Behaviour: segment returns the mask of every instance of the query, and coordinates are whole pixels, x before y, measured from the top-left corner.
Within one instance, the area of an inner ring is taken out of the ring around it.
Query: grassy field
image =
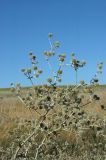
[[[9,132],[13,130],[16,124],[16,121],[18,121],[18,123],[24,120],[25,119],[34,119],[35,115],[36,114],[32,111],[26,108],[25,107],[18,99],[13,93],[12,94],[10,89],[0,89],[0,144],[6,143],[10,137],[10,136]]]
[[[20,100],[12,93],[10,89],[0,89],[0,146],[8,144],[11,138],[11,133],[16,126],[17,128],[17,122],[18,120],[18,124],[26,120],[30,120],[33,121],[37,115],[33,110],[30,110],[24,106]],[[106,86],[100,86],[96,88],[95,87],[95,92],[101,97],[99,103],[98,101],[94,101],[93,103],[83,107],[85,111],[89,114],[96,114],[102,119],[106,118],[106,110],[102,110],[101,108],[101,104],[102,105],[106,106]],[[75,140],[75,136],[74,133],[70,133],[70,134],[62,132],[61,131],[61,136],[68,140],[73,141]]]
[[[9,130],[11,130],[11,126],[12,126],[14,122],[13,120],[16,119],[20,119],[21,122],[21,119],[35,119],[33,118],[37,115],[36,114],[34,111],[27,109],[17,97],[13,94],[9,88],[7,90],[7,88],[5,89],[0,89],[0,139],[7,136]],[[101,103],[102,105],[106,106],[106,86],[100,86],[96,88],[96,91],[99,96],[100,95],[101,98],[98,104],[98,102],[93,102],[93,104],[92,105],[88,105],[85,107],[84,108],[88,113],[91,112],[95,114],[97,114],[102,118],[104,118],[106,116],[106,112],[100,108]]]

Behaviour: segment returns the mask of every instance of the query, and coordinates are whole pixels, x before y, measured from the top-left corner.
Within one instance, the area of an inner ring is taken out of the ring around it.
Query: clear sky
[[[43,68],[44,72],[40,79],[40,83],[45,83],[45,79],[50,75],[48,75],[49,71],[43,56],[42,57],[42,52],[47,49],[49,49],[49,45],[47,36],[48,32],[52,32],[54,36],[54,40],[59,40],[61,44],[61,48],[56,51],[59,53],[66,53],[67,57],[67,63],[70,59],[70,53],[75,52],[77,57],[81,60],[83,59],[87,61],[86,69],[79,69],[79,80],[84,79],[87,83],[95,73],[96,69],[96,65],[99,61],[103,61],[104,63],[103,73],[100,79],[101,83],[106,83],[106,0],[0,0],[0,88],[5,87],[9,87],[11,82],[19,82],[23,85],[30,85],[30,84],[20,71],[21,68],[26,67],[30,67],[29,59],[27,58],[30,51],[36,54],[40,63],[41,68]],[[69,67],[64,69],[63,75],[63,83],[73,83],[75,79],[73,69]],[[56,65],[55,61],[53,61],[52,64]]]

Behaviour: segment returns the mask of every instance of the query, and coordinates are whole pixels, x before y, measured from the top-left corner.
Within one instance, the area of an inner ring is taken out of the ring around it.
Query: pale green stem
[[[75,70],[76,76],[75,74],[76,80],[76,86],[78,82],[78,74],[77,69]]]

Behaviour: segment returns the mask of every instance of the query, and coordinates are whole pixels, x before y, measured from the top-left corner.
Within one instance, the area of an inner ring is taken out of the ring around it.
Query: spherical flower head
[[[29,91],[28,96],[32,96],[32,92],[31,94]]]
[[[61,78],[57,78],[57,81],[60,82],[62,81]]]
[[[43,54],[45,56],[47,56],[47,51],[44,51]]]
[[[101,63],[100,62],[97,66],[99,70],[102,70],[103,64]]]
[[[48,77],[47,82],[52,83],[52,79],[50,77],[49,79]]]
[[[75,55],[75,53],[72,52],[71,55],[73,58]]]
[[[29,75],[31,73],[31,69],[29,68],[26,70]]]
[[[42,70],[38,70],[38,74],[42,74],[43,71]]]
[[[66,58],[66,55],[65,54],[61,54],[62,57]]]
[[[104,62],[99,62],[101,63],[97,64],[97,74],[101,74],[102,73],[103,63]]]
[[[34,60],[36,59],[36,56],[34,55],[32,55],[31,59]]]
[[[60,42],[58,41],[57,40],[54,44],[55,48],[59,48],[60,46]]]
[[[83,67],[85,64],[86,66],[86,61],[84,59],[82,62]]]
[[[71,61],[72,65],[75,66],[77,65],[77,60],[74,58],[72,58]]]
[[[93,97],[94,100],[100,100],[100,97],[98,95],[94,94]]]
[[[10,83],[10,86],[13,86],[14,84],[15,83]]]
[[[48,51],[44,51],[43,54],[43,55],[47,57],[47,58],[52,56],[56,54],[53,52]]]
[[[92,93],[93,92],[92,89],[88,88],[85,88],[85,92],[88,93]]]
[[[34,54],[31,52],[30,51],[29,56],[32,56]]]
[[[33,66],[33,70],[37,70],[39,68],[37,66]]]
[[[53,36],[53,34],[52,33],[48,33],[48,37],[50,40]]]
[[[39,74],[35,74],[34,76],[35,78],[39,78]]]
[[[103,62],[98,63],[102,65],[103,65]]]
[[[80,83],[82,85],[86,84],[85,83],[84,80],[81,80]]]
[[[62,74],[62,70],[58,70],[57,72],[60,76]]]
[[[21,72],[25,72],[25,69],[23,68],[22,67]]]
[[[16,87],[20,87],[21,85],[22,84],[18,83],[17,82]]]
[[[64,62],[64,57],[59,57],[59,61]]]
[[[51,54],[53,57],[55,54],[55,52],[52,51]]]
[[[47,51],[49,52],[47,52],[48,57],[52,56],[52,52]]]
[[[59,61],[64,62],[66,55],[64,54],[60,54],[59,57]]]

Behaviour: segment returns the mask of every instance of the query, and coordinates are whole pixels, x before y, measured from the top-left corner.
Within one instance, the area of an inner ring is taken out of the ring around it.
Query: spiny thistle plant
[[[93,86],[86,84],[82,79],[78,85],[77,78],[77,72],[80,67],[84,67],[86,63],[85,61],[80,61],[75,58],[75,54],[71,53],[71,60],[70,64],[74,69],[76,73],[76,85],[67,87],[63,86],[59,87],[57,84],[61,82],[63,73],[63,68],[66,64],[68,68],[68,66],[65,62],[66,54],[58,54],[58,70],[54,71],[49,59],[56,55],[56,50],[60,45],[59,41],[53,42],[52,41],[53,34],[49,32],[48,37],[50,45],[50,50],[44,51],[43,54],[53,76],[47,78],[47,85],[35,86],[33,79],[38,79],[41,74],[43,74],[42,70],[38,68],[38,64],[37,57],[33,53],[29,53],[29,59],[30,57],[32,67],[25,69],[20,69],[25,76],[31,83],[32,87],[26,90],[22,88],[20,84],[11,84],[12,90],[18,97],[24,105],[32,111],[36,111],[36,115],[34,125],[30,120],[29,125],[30,123],[29,131],[19,135],[19,128],[14,131],[14,143],[11,149],[11,154],[7,156],[12,160],[59,160],[68,160],[72,159],[81,160],[85,159],[90,160],[92,159],[97,160],[101,160],[105,158],[105,131],[106,127],[105,124],[105,120],[100,119],[98,115],[89,114],[85,111],[84,107],[93,103],[101,103],[99,95],[95,94],[95,91]],[[99,63],[98,66],[97,74],[101,74],[103,63]],[[24,121],[20,130],[24,127],[28,128],[28,122]],[[94,79],[91,81],[94,86]],[[18,136],[18,138],[15,137]]]
[[[78,82],[78,74],[77,76],[78,72],[78,69],[85,66],[86,65],[86,61],[85,60],[81,61],[77,60],[75,57],[75,53],[71,53],[71,59],[69,64],[65,64],[72,67],[73,67],[74,71],[75,69],[76,76],[75,74],[76,82],[76,86]]]
[[[20,70],[24,73],[24,74],[30,81],[32,85],[34,85],[32,79],[35,78],[35,79],[39,78],[40,74],[42,74],[43,71],[42,70],[38,68],[37,63],[38,65],[38,62],[35,55],[32,54],[34,53],[29,53],[29,57],[31,61],[32,67],[33,68],[29,68],[25,69],[24,68]]]
[[[91,79],[90,83],[96,85],[99,83],[99,76],[102,72],[103,64],[103,62],[101,62],[97,64],[97,70],[95,76],[94,74],[94,78],[92,78],[92,81]]]
[[[45,59],[47,62],[50,70],[53,76],[53,78],[49,77],[47,80],[50,85],[55,86],[56,86],[58,82],[61,82],[61,76],[63,72],[62,69],[62,67],[64,63],[65,57],[66,57],[65,54],[59,54],[58,57],[58,66],[59,66],[57,71],[54,71],[54,70],[50,62],[50,59],[51,57],[56,55],[56,49],[60,47],[60,42],[59,41],[53,42],[52,41],[53,34],[51,33],[49,33],[48,36],[48,38],[50,46],[50,50],[48,51],[44,51],[44,53],[43,53],[45,57]]]

